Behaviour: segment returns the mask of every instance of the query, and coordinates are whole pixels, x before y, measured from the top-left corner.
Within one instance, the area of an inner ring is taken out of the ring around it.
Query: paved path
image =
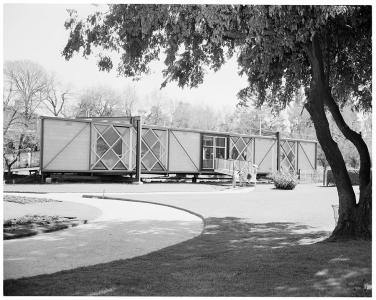
[[[55,193],[46,195],[29,194],[34,197],[50,197],[95,206],[103,211],[103,216],[86,226],[82,226],[52,234],[41,235],[33,238],[5,242],[4,247],[6,279],[22,275],[27,276],[60,270],[63,264],[66,269],[75,267],[141,255],[179,242],[198,235],[203,224],[194,216],[166,207],[125,201],[101,199],[82,199],[80,193]],[[151,201],[175,206],[193,211],[207,218],[223,218],[227,217],[238,218],[250,223],[287,222],[302,225],[299,231],[332,231],[334,227],[332,204],[338,204],[338,196],[335,188],[304,184],[300,185],[293,191],[274,190],[272,185],[258,185],[256,189],[248,188],[231,191],[214,186],[187,184],[146,184],[141,187],[137,186],[128,193],[105,193],[106,196],[131,200]],[[54,185],[34,186],[34,192],[40,191],[40,187],[51,189]],[[85,185],[81,189],[76,185],[77,191],[84,193],[91,186]],[[91,191],[99,191],[93,184]],[[103,195],[99,192],[90,195]],[[23,268],[26,261],[29,265]],[[30,251],[21,249],[34,249]],[[33,270],[39,267],[39,271]]]
[[[43,274],[90,265],[139,256],[183,241],[194,237],[200,234],[203,226],[202,220],[196,216],[183,211],[163,206],[139,203],[119,201],[107,201],[95,199],[83,199],[80,194],[52,194],[44,195],[32,194],[31,197],[46,197],[64,201],[68,200],[80,205],[91,206],[101,210],[101,215],[87,224],[56,232],[34,236],[35,237],[4,241],[4,279],[26,277]]]
[[[228,190],[196,193],[169,192],[166,187],[166,193],[122,193],[105,194],[106,196],[133,200],[152,201],[160,203],[172,205],[190,210],[198,213],[207,218],[215,217],[218,218],[231,217],[240,218],[253,223],[280,222],[290,222],[308,226],[310,231],[332,231],[335,225],[332,204],[338,204],[338,195],[335,187],[323,187],[319,185],[311,184],[302,184],[297,186],[295,190],[275,190],[272,185],[259,185],[254,189],[250,188],[246,188],[233,191]]]

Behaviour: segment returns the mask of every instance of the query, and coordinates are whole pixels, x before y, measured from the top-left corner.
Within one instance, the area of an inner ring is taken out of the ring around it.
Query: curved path
[[[143,203],[137,203],[121,201],[104,201],[100,199],[83,199],[80,194],[46,194],[42,195],[32,194],[31,197],[47,198],[73,202],[93,211],[93,207],[100,209],[101,215],[87,224],[56,232],[38,235],[33,237],[4,241],[4,279],[26,277],[43,274],[122,259],[130,258],[148,253],[183,241],[195,237],[201,233],[203,226],[202,219],[196,216],[183,211],[168,207]]]

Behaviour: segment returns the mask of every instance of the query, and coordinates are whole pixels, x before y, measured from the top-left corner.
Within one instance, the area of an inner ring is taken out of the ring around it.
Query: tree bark
[[[327,93],[327,97],[325,97],[325,103],[329,109],[329,110],[335,121],[337,126],[345,137],[347,139],[353,143],[357,150],[360,156],[360,167],[359,171],[360,191],[360,199],[363,199],[363,195],[371,179],[370,169],[371,167],[371,161],[367,145],[362,138],[360,134],[354,131],[348,126],[343,118],[338,106],[333,98],[329,89],[328,89]]]
[[[363,147],[359,139],[344,122],[341,113],[335,109],[334,105],[338,107],[336,103],[331,103],[332,98],[328,100],[328,87],[324,70],[322,54],[318,37],[314,35],[311,46],[306,49],[311,65],[312,78],[310,88],[308,92],[308,100],[305,106],[311,117],[315,128],[318,140],[323,150],[334,175],[339,199],[339,216],[336,228],[329,239],[332,241],[342,239],[371,239],[371,233],[372,213],[371,206],[372,186],[369,176],[367,180],[367,166],[369,173],[370,163],[370,158],[367,164],[367,155],[363,152],[362,179],[362,190],[359,203],[356,203],[356,197],[346,167],[342,154],[336,143],[332,138],[327,118],[325,114],[325,110],[324,105],[328,103],[331,105],[330,111],[335,113],[336,125],[342,127],[348,136],[358,143],[360,150],[364,151]]]

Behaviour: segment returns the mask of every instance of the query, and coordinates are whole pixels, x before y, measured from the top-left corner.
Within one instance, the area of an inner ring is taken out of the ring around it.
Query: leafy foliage
[[[296,186],[298,183],[298,181],[295,175],[290,173],[282,172],[275,172],[271,177],[276,188],[278,189],[289,190],[293,190]]]
[[[239,92],[240,99],[245,103],[256,93],[259,106],[266,102],[281,109],[287,105],[302,85],[308,87],[311,78],[309,61],[305,50],[314,33],[319,33],[325,56],[325,67],[329,72],[328,80],[338,101],[344,103],[351,99],[356,109],[371,109],[371,10],[369,6],[274,6],[226,5],[136,5],[116,4],[109,6],[108,12],[91,14],[86,20],[79,20],[76,14],[72,11],[65,25],[70,32],[70,37],[62,55],[69,60],[75,52],[81,51],[84,56],[90,55],[94,47],[103,49],[98,64],[101,70],[109,70],[113,68],[112,59],[104,53],[111,51],[120,53],[121,59],[117,69],[120,74],[136,78],[149,71],[148,63],[159,58],[162,51],[166,54],[163,86],[172,81],[176,81],[179,86],[195,87],[203,82],[206,69],[218,70],[235,52],[239,52],[238,60],[240,73],[248,77],[249,85]]]

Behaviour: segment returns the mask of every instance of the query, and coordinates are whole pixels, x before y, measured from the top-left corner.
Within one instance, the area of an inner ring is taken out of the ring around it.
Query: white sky
[[[162,61],[153,65],[152,74],[146,76],[138,82],[134,82],[127,78],[117,76],[115,70],[110,73],[99,72],[96,63],[96,57],[91,57],[87,60],[77,54],[68,62],[60,55],[68,39],[68,33],[64,27],[64,22],[68,16],[66,9],[73,8],[77,10],[80,16],[85,16],[97,8],[88,4],[19,4],[13,3],[3,5],[4,20],[3,51],[4,60],[29,59],[39,63],[49,71],[54,71],[59,78],[66,84],[70,84],[78,90],[93,86],[105,84],[116,89],[121,89],[128,85],[134,86],[139,96],[149,95],[160,88],[163,78],[161,72],[163,65]],[[223,67],[219,72],[208,74],[202,85],[196,89],[180,89],[173,82],[161,91],[168,98],[178,100],[188,101],[194,104],[205,104],[219,108],[223,107],[234,108],[237,102],[236,93],[247,84],[246,79],[238,76],[236,58],[234,58]]]

